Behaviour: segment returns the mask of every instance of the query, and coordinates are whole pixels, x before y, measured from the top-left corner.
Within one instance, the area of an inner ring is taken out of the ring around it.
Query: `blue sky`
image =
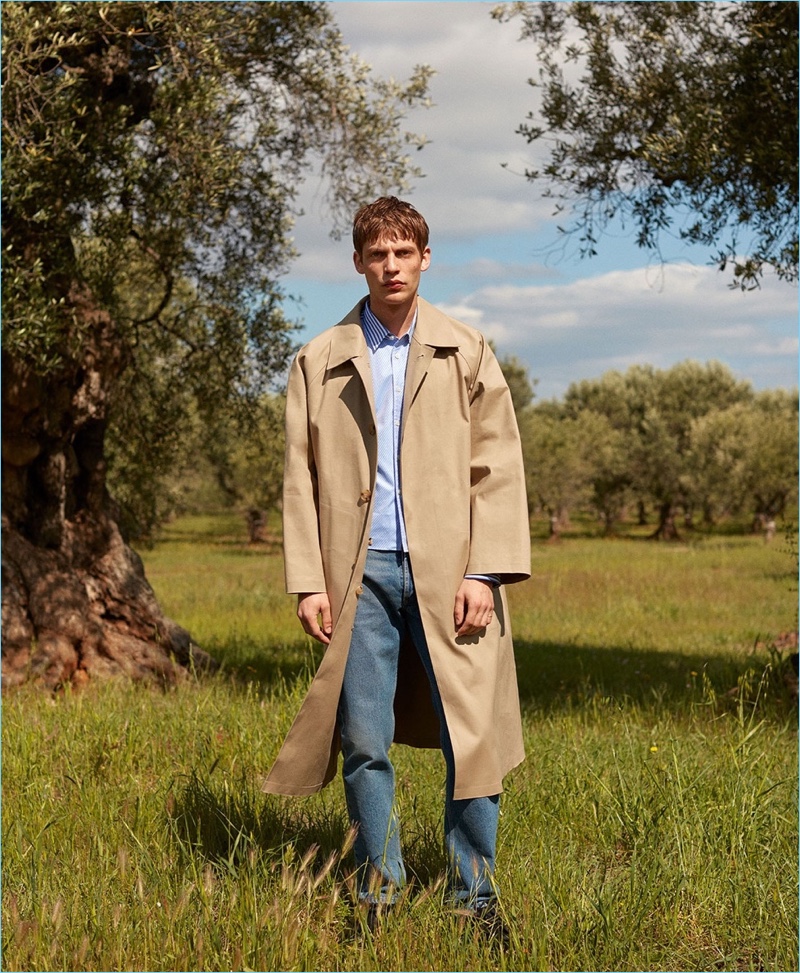
[[[728,288],[728,278],[709,265],[706,251],[686,248],[678,239],[663,241],[664,261],[636,248],[631,236],[620,233],[600,239],[598,257],[582,260],[572,251],[560,252],[550,204],[521,173],[537,161],[533,150],[515,130],[535,104],[536,92],[526,81],[537,72],[533,44],[519,40],[517,23],[501,24],[490,19],[491,2],[332,2],[333,13],[348,45],[380,75],[406,79],[416,64],[427,63],[437,72],[431,83],[432,108],[410,113],[405,127],[425,134],[431,142],[414,158],[426,174],[404,195],[423,213],[431,228],[432,265],[422,279],[421,294],[448,313],[480,329],[495,342],[499,356],[514,354],[528,366],[539,399],[561,396],[570,383],[642,362],[665,368],[685,359],[722,361],[757,388],[797,387],[797,288],[767,276],[760,291],[745,293]],[[287,305],[288,314],[305,322],[299,339],[306,340],[340,319],[364,293],[363,279],[354,272],[349,240],[331,240],[317,187],[312,178],[302,193],[305,214],[296,221],[295,242],[301,253],[286,281],[286,289],[303,303]]]

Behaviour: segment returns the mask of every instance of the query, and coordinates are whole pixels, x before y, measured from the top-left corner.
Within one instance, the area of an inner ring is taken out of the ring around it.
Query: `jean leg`
[[[496,839],[499,816],[500,794],[479,798],[454,800],[452,796],[452,783],[448,789],[445,813],[445,840],[451,873],[451,882],[456,900],[472,908],[481,906],[497,897],[495,874]]]
[[[450,882],[456,900],[472,908],[483,905],[497,896],[495,878],[496,839],[499,816],[499,794],[480,798],[454,800],[455,763],[451,741],[416,598],[412,580],[410,590],[404,603],[404,614],[408,628],[429,680],[433,704],[439,718],[441,730],[441,745],[447,769],[444,827]]]
[[[405,883],[405,871],[401,853],[399,827],[394,805],[395,777],[388,751],[394,736],[394,702],[402,624],[397,611],[401,587],[398,581],[399,560],[395,552],[372,552],[368,553],[339,703],[339,723],[342,741],[344,786],[349,816],[358,829],[354,847],[355,860],[360,872],[360,897],[368,901],[391,901],[394,891]]]

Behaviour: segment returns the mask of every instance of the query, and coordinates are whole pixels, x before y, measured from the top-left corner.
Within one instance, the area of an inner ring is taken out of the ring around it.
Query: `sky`
[[[490,18],[494,2],[381,2],[332,2],[333,14],[347,44],[381,76],[407,80],[416,64],[429,64],[436,72],[429,86],[433,107],[410,112],[404,127],[425,134],[430,142],[413,159],[426,173],[403,195],[423,214],[431,229],[432,267],[423,275],[420,294],[445,312],[479,329],[494,342],[499,357],[516,356],[529,370],[538,400],[561,397],[571,383],[645,362],[664,369],[682,360],[720,361],[757,389],[798,386],[798,311],[796,286],[767,275],[758,291],[745,293],[729,288],[729,277],[709,263],[710,254],[674,238],[663,240],[661,257],[637,248],[630,233],[601,237],[596,257],[580,259],[574,245],[562,247],[550,202],[540,197],[542,187],[525,179],[524,170],[537,164],[535,151],[516,130],[535,106],[536,93],[527,80],[536,74],[535,48],[530,41],[520,41],[518,22],[502,24]],[[300,254],[285,282],[287,291],[299,300],[287,306],[288,315],[304,322],[298,339],[305,341],[336,322],[366,293],[362,277],[354,272],[350,239],[332,240],[318,185],[311,179],[300,196],[304,212],[295,225],[294,240]]]

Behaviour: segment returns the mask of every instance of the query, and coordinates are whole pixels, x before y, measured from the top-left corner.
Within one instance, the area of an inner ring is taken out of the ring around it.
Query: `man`
[[[264,787],[268,792],[299,795],[316,792],[334,777],[340,748],[348,812],[357,830],[354,850],[369,927],[389,908],[405,880],[389,744],[441,747],[446,761],[445,833],[450,881],[456,901],[475,915],[490,935],[508,936],[496,910],[495,845],[502,777],[524,758],[511,634],[503,585],[530,577],[530,542],[521,449],[510,393],[493,353],[480,333],[441,313],[417,295],[421,276],[430,264],[427,223],[411,204],[386,196],[360,209],[353,220],[354,265],[366,280],[368,295],[340,322],[301,348],[292,367],[287,391],[284,532],[287,592],[298,594],[297,613],[305,631],[328,648]]]

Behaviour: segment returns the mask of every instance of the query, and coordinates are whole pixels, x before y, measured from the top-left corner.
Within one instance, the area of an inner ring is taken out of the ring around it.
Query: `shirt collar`
[[[361,323],[364,336],[370,351],[374,352],[388,337],[395,341],[409,341],[416,325],[418,310],[416,310],[409,330],[402,338],[398,339],[388,331],[371,310],[368,299],[364,304],[361,314]]]

